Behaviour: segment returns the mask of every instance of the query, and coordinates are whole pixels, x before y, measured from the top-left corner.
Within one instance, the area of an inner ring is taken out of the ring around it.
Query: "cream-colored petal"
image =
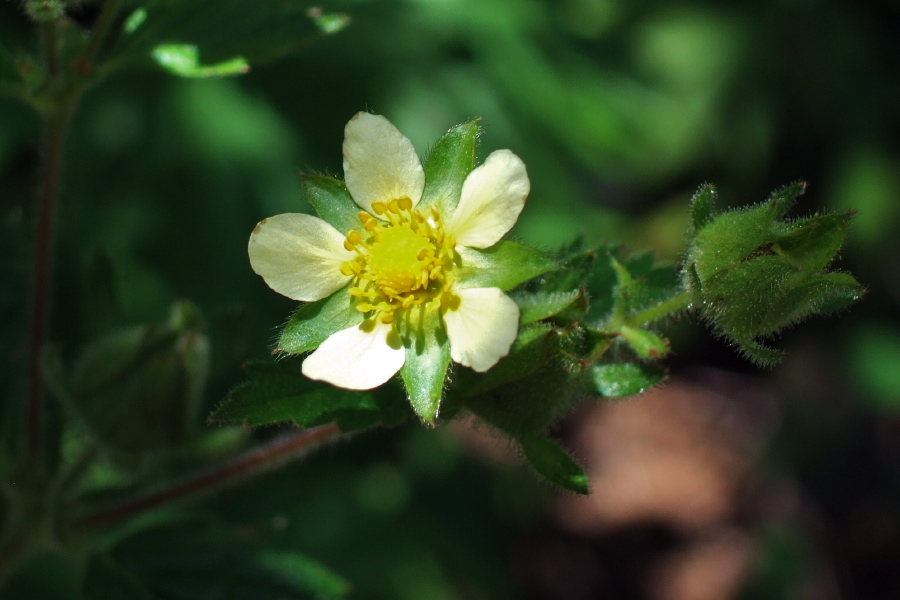
[[[411,141],[403,135],[383,116],[359,112],[347,123],[343,145],[343,167],[347,188],[358,205],[373,214],[372,203],[376,201],[388,202],[393,199],[409,197],[414,206],[419,202],[424,188],[425,177],[423,168]]]
[[[361,325],[338,331],[326,339],[317,350],[304,360],[302,367],[303,374],[312,379],[324,381],[343,388],[358,390],[371,389],[384,383],[400,370],[405,360],[405,350],[399,337],[392,326],[383,324],[374,319],[370,319]]]
[[[499,150],[490,154],[484,164],[473,170],[464,182],[459,203],[446,222],[446,230],[460,245],[477,248],[487,248],[499,241],[514,225],[524,205],[530,189],[530,183],[523,161],[509,150]]]
[[[443,316],[451,348],[451,359],[480,372],[486,371],[492,367],[503,357],[507,355],[517,336],[520,312],[516,303],[507,296],[498,288],[472,288],[455,291],[459,301],[458,308],[444,312]]]
[[[346,250],[343,245],[345,237],[322,219],[306,214],[288,213],[262,220],[253,230],[248,245],[248,252],[252,268],[275,291],[295,300],[314,301],[328,296],[347,284],[350,278],[340,272],[341,264],[355,257],[355,253]]]

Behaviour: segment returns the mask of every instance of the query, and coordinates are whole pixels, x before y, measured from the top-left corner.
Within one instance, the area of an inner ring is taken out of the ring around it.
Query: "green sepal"
[[[354,308],[353,297],[348,293],[350,285],[324,299],[301,305],[290,318],[283,330],[276,347],[277,351],[292,354],[298,354],[315,349],[333,333],[355,326],[363,322],[365,316]]]
[[[367,428],[378,424],[395,425],[409,417],[409,407],[390,392],[349,390],[312,380],[302,375],[299,362],[295,360],[283,360],[273,363],[259,361],[246,364],[245,371],[248,379],[236,387],[209,418],[214,421],[232,422],[253,426],[281,423],[291,423],[300,427],[311,427],[334,422],[345,432]]]
[[[694,233],[698,232],[712,220],[713,211],[718,195],[715,186],[707,183],[701,186],[694,195],[691,200],[691,220]]]
[[[818,216],[791,224],[791,231],[777,239],[772,249],[789,264],[798,270],[810,273],[816,273],[828,265],[832,260],[844,242],[847,226],[852,215],[851,213]]]
[[[464,247],[457,248],[461,259],[461,266],[454,272],[457,278],[457,283],[463,288],[477,288],[496,287],[506,291],[526,281],[553,269],[557,263],[542,251],[509,241],[501,241],[486,250]]]
[[[768,240],[772,221],[770,206],[763,204],[752,208],[718,215],[698,233],[694,239],[691,251],[691,258],[700,280],[704,283],[720,272],[734,267],[764,247]]]
[[[479,130],[477,121],[468,121],[451,129],[435,144],[424,163],[425,185],[421,200],[417,206],[420,210],[433,206],[445,219],[451,214],[460,199],[463,183],[474,166],[475,148]]]
[[[586,495],[590,494],[590,486],[588,476],[571,455],[557,443],[541,435],[530,435],[518,439],[525,457],[538,474],[557,487],[579,494]]]
[[[851,275],[823,272],[836,255],[843,243],[852,213],[821,215],[795,221],[779,221],[805,189],[806,183],[798,182],[773,192],[768,200],[751,208],[718,214],[691,240],[682,274],[682,282],[691,292],[693,302],[715,329],[729,339],[752,361],[762,365],[776,364],[782,353],[761,344],[758,338],[769,336],[814,314],[822,314],[847,307],[863,295],[864,290]]]
[[[833,312],[845,308],[862,297],[864,291],[859,283],[849,274],[836,272],[817,276],[810,281],[794,288],[772,303],[763,321],[764,325],[759,328],[758,335],[765,335],[801,321],[812,314]]]
[[[418,310],[408,309],[398,325],[406,346],[406,359],[400,372],[411,406],[424,424],[434,425],[440,411],[446,377],[451,358],[449,341],[444,330],[439,311],[428,311],[419,305]]]
[[[591,380],[595,388],[603,397],[612,398],[619,398],[638,394],[660,383],[665,377],[665,371],[657,366],[637,363],[614,363],[593,366],[590,371]]]
[[[795,203],[797,198],[805,193],[807,186],[806,182],[802,181],[797,181],[776,190],[772,193],[767,203],[769,207],[769,213],[772,220],[780,219],[786,214]]]
[[[520,310],[520,324],[525,325],[554,316],[566,310],[578,300],[584,298],[581,289],[567,292],[515,292],[509,296],[517,303]]]
[[[362,209],[355,203],[344,182],[329,176],[313,174],[301,174],[301,190],[303,195],[316,212],[318,216],[330,224],[342,234],[346,235],[351,230],[359,230],[362,226],[358,214]]]
[[[668,341],[651,331],[644,329],[622,326],[619,331],[621,336],[638,356],[645,359],[659,359],[664,357],[669,351]]]
[[[256,600],[283,600],[289,598],[319,598],[325,600],[340,600],[347,597],[352,587],[347,581],[314,560],[295,552],[264,548],[253,541],[253,537],[221,527],[214,527],[197,522],[169,524],[141,531],[121,541],[106,555],[95,555],[88,562],[83,583],[82,595],[89,600],[156,600],[180,598],[252,598]]]

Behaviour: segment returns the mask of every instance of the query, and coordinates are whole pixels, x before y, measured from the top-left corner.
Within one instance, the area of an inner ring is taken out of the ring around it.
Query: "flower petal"
[[[347,188],[358,205],[373,214],[372,205],[374,201],[388,202],[405,196],[410,198],[415,206],[421,198],[425,180],[423,167],[410,140],[402,134],[383,116],[359,112],[347,123],[343,145],[343,166]]]
[[[325,340],[302,364],[302,373],[312,379],[324,381],[343,388],[359,390],[371,389],[384,383],[400,370],[405,360],[406,351],[392,325],[386,325],[374,319],[369,319],[361,325],[338,331]]]
[[[252,268],[275,291],[295,300],[314,301],[328,296],[347,284],[350,278],[340,272],[341,264],[355,257],[354,253],[346,250],[343,245],[345,237],[325,221],[307,214],[288,213],[262,220],[254,229],[248,244],[248,252]]]
[[[507,355],[517,336],[520,312],[516,304],[498,288],[470,288],[456,291],[459,301],[458,309],[445,311],[443,316],[451,348],[451,356],[453,360],[480,372],[486,371],[492,367],[503,357]]]
[[[460,201],[455,210],[446,223],[446,230],[460,245],[477,248],[487,248],[499,241],[514,225],[523,207],[531,186],[523,161],[509,150],[498,150],[489,155],[485,162],[470,173],[463,184]]]

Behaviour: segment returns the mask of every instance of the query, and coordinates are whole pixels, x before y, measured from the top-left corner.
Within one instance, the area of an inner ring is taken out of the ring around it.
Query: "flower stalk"
[[[159,507],[190,499],[240,482],[251,475],[259,475],[299,457],[315,447],[338,438],[342,432],[334,423],[284,436],[266,445],[252,450],[218,467],[189,477],[162,489],[128,499],[120,504],[98,510],[77,520],[76,524],[89,529],[102,529],[132,518]]]

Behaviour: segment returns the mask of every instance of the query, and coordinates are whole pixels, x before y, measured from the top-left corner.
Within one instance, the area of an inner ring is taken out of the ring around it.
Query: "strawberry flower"
[[[325,219],[305,214],[283,214],[260,221],[251,235],[248,248],[251,266],[273,290],[295,300],[312,303],[330,298],[336,306],[331,323],[350,324],[331,332],[301,364],[304,375],[348,389],[364,390],[382,385],[423,352],[422,345],[449,343],[449,359],[478,371],[486,371],[507,355],[517,336],[520,312],[515,302],[506,295],[494,273],[498,272],[496,245],[515,224],[531,186],[522,160],[507,149],[492,152],[481,166],[466,169],[458,196],[439,202],[422,202],[427,176],[411,142],[382,116],[359,112],[346,124],[343,150],[346,191],[358,207],[351,230],[339,230]],[[517,244],[500,242],[530,252]],[[338,226],[351,222],[344,218]]]

